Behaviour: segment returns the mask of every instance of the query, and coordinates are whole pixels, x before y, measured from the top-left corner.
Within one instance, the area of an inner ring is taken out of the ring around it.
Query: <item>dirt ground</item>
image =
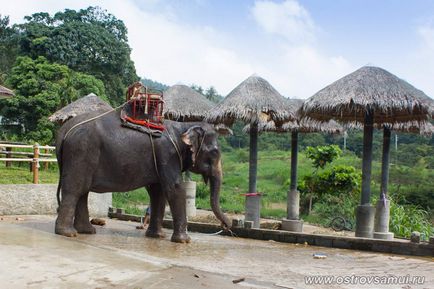
[[[434,263],[432,258],[407,257],[303,245],[279,243],[208,234],[190,233],[192,240],[191,244],[178,244],[170,242],[171,231],[165,229],[166,239],[152,239],[144,237],[145,231],[135,229],[137,223],[106,219],[106,226],[97,226],[97,235],[80,235],[74,239],[53,234],[55,216],[5,216],[0,221],[0,288],[255,288],[401,288],[405,289],[420,288],[434,288]],[[357,283],[343,284],[336,282],[328,284],[311,285],[306,279],[316,276],[333,276],[333,278],[354,277],[362,278],[392,276],[423,276],[423,283],[383,284],[376,286]],[[323,254],[326,259],[315,259],[314,254]]]
[[[329,228],[322,227],[310,224],[305,222],[303,225],[303,231],[304,233],[324,235],[349,236],[354,236],[354,232],[348,231],[334,231],[333,229]],[[189,218],[189,221],[207,223],[220,224],[220,223],[211,211],[198,209],[195,217]],[[281,223],[280,221],[271,219],[266,219],[260,218],[260,224],[261,228],[268,229],[280,229]],[[231,219],[244,219],[244,214],[226,214]]]

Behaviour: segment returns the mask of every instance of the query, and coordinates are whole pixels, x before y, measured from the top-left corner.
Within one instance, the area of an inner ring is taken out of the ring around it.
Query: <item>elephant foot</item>
[[[62,235],[68,237],[76,237],[77,235],[77,231],[73,228],[64,228],[58,227],[56,226],[55,230],[55,234],[57,234]]]
[[[96,234],[96,230],[90,223],[88,224],[74,224],[74,226],[78,233],[83,234]]]
[[[155,238],[161,238],[159,239],[165,238],[165,233],[161,230],[158,231],[150,230],[149,227],[145,234],[146,237]]]
[[[171,240],[172,242],[181,243],[189,243],[191,242],[191,238],[189,237],[187,233],[173,233],[172,238],[171,236]]]

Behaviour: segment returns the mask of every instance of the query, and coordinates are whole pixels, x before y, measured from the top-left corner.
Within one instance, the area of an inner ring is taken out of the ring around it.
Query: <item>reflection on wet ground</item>
[[[68,255],[72,258],[80,256],[80,264],[85,263],[87,268],[98,268],[95,252],[103,252],[104,266],[116,259],[116,266],[129,269],[125,276],[120,274],[119,280],[136,279],[139,271],[141,279],[152,278],[152,273],[175,267],[179,272],[175,275],[182,281],[183,269],[204,274],[211,274],[208,278],[216,278],[214,285],[224,282],[219,288],[231,288],[232,286],[263,287],[279,288],[279,286],[290,288],[326,288],[323,286],[305,285],[305,276],[320,275],[351,276],[387,276],[392,274],[396,276],[425,276],[425,282],[421,285],[387,285],[383,284],[378,287],[358,284],[335,284],[325,286],[329,288],[434,288],[434,261],[430,258],[423,258],[396,256],[384,254],[292,244],[287,244],[230,237],[191,233],[192,244],[178,244],[170,242],[171,230],[165,230],[167,237],[161,240],[146,238],[144,230],[135,230],[136,223],[108,220],[106,227],[98,227],[96,235],[81,235],[72,239],[54,235],[54,217],[28,217],[17,225],[0,226],[2,236],[9,236],[0,238],[0,248],[15,246],[34,248],[35,256],[43,265],[46,258],[38,252],[37,247],[43,242],[54,255]],[[21,234],[6,234],[20,227],[26,227],[25,239]],[[229,281],[241,277],[247,278],[245,282],[234,285]],[[327,259],[315,259],[311,256],[315,253],[323,253],[327,255]],[[61,265],[57,273],[63,272]]]

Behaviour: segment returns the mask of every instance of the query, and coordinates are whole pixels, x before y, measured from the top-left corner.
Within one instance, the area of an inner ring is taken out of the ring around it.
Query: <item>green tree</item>
[[[331,145],[329,146],[328,146],[307,147],[305,151],[307,157],[312,160],[313,165],[316,169],[320,168],[324,168],[328,163],[330,163],[340,156],[342,153],[341,149],[336,145]]]
[[[12,67],[18,52],[18,40],[16,30],[12,27],[9,26],[9,16],[3,17],[0,14],[0,84],[3,84]]]
[[[47,120],[48,116],[64,105],[69,103],[75,100],[79,97],[92,92],[106,99],[103,83],[92,76],[73,71],[66,66],[55,63],[51,63],[45,58],[41,56],[34,60],[29,57],[18,57],[15,66],[12,68],[8,83],[15,91],[16,97],[6,100],[0,108],[1,114],[5,117],[1,122],[8,123],[19,123],[23,128],[17,138],[29,141],[36,141],[42,143],[50,143],[53,139],[55,126]]]
[[[43,56],[51,61],[66,65],[73,70],[92,75],[104,82],[108,98],[113,105],[118,105],[124,101],[125,88],[138,79],[134,65],[130,58],[131,49],[127,41],[127,29],[122,21],[98,7],[89,7],[78,11],[67,9],[63,12],[56,13],[53,17],[46,13],[38,13],[25,17],[27,22],[17,26],[20,32],[20,41],[21,53],[32,57]]]

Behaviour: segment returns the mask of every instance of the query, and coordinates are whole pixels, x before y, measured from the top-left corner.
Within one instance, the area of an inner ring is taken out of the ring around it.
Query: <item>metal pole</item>
[[[372,111],[366,111],[365,116],[364,130],[363,143],[363,149],[362,172],[362,186],[361,205],[370,204],[370,200],[371,190],[370,186],[371,180],[372,156],[373,140],[373,122],[374,120]]]
[[[344,133],[343,139],[344,141],[343,146],[343,150],[346,151],[347,143],[347,137],[348,135],[346,131]]]
[[[362,183],[361,204],[356,209],[356,225],[355,236],[358,237],[373,238],[375,212],[375,207],[370,205],[370,197],[371,191],[370,187],[371,179],[372,157],[373,137],[373,121],[374,123],[373,111],[365,111],[363,146],[362,175]]]
[[[250,124],[250,148],[249,171],[249,188],[247,196],[246,194],[245,211],[246,212],[245,221],[253,221],[253,228],[260,228],[260,216],[261,196],[257,192],[257,155],[258,127],[256,122]]]
[[[292,220],[299,220],[299,194],[297,190],[297,174],[298,152],[298,132],[294,130],[291,134],[291,167],[290,186],[289,190],[287,194],[287,219]]]
[[[250,145],[249,172],[249,188],[248,192],[251,193],[256,193],[257,191],[257,158],[258,150],[257,152],[258,132],[258,127],[256,121],[255,123],[251,123],[250,128]]]
[[[382,200],[386,198],[388,189],[389,172],[390,154],[391,129],[387,127],[384,127],[383,132],[383,148],[382,163],[381,180],[380,199]]]

